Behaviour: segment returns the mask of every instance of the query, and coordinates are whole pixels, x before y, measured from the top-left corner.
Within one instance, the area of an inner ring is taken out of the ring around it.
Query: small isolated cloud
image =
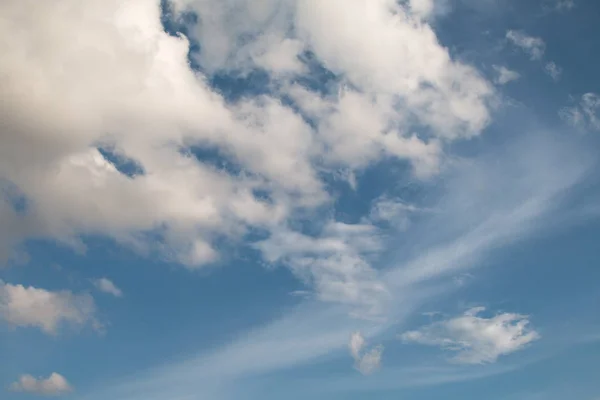
[[[562,68],[559,66],[554,62],[549,62],[545,65],[544,69],[547,74],[555,81],[557,81],[560,79],[562,72]]]
[[[41,378],[36,378],[31,375],[22,375],[17,382],[13,383],[10,388],[12,391],[21,392],[45,396],[57,396],[66,394],[72,392],[73,388],[63,376],[55,372],[45,379]]]
[[[509,30],[506,34],[506,38],[514,45],[520,48],[529,55],[532,60],[538,60],[542,58],[544,54],[546,45],[544,41],[540,38],[527,35],[525,32],[521,31]]]
[[[75,294],[69,291],[60,291],[54,292],[29,286],[7,284],[0,280],[0,318],[5,320],[10,325],[17,327],[36,327],[49,334],[56,334],[59,327],[62,323],[74,326],[83,326],[90,323],[96,328],[100,328],[100,324],[96,320],[94,316],[96,311],[94,300],[89,294]]]
[[[518,80],[520,78],[520,74],[517,72],[509,69],[503,66],[493,65],[493,68],[496,74],[494,80],[495,84],[504,85],[510,82]]]
[[[102,292],[112,295],[116,297],[122,297],[123,293],[121,289],[116,286],[112,281],[106,278],[101,278],[93,281],[95,287]]]
[[[565,107],[559,111],[559,116],[566,122],[575,127],[588,130],[600,130],[600,95],[591,92],[583,95],[577,105],[570,107]]]
[[[367,351],[366,350],[366,341],[360,332],[356,332],[351,335],[349,346],[350,353],[354,359],[355,363],[354,365],[357,370],[364,375],[370,375],[380,368],[383,350],[383,346],[378,346]]]
[[[405,343],[416,343],[433,346],[457,353],[451,360],[458,363],[467,364],[479,364],[496,362],[498,357],[521,350],[530,343],[541,337],[536,331],[529,328],[529,321],[527,316],[511,313],[503,313],[490,318],[480,317],[480,313],[484,311],[484,307],[478,307],[469,310],[459,317],[434,323],[417,330],[404,333],[400,337]]]

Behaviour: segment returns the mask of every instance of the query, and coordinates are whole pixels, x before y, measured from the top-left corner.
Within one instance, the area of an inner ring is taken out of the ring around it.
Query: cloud
[[[600,130],[600,96],[597,94],[592,92],[583,94],[578,104],[574,106],[564,108],[559,111],[559,115],[561,118],[572,126],[588,130]]]
[[[542,4],[543,9],[547,11],[557,11],[559,12],[572,10],[576,5],[575,0],[545,0]]]
[[[545,43],[541,38],[529,36],[525,32],[521,31],[509,30],[506,34],[506,38],[514,45],[520,48],[529,55],[532,60],[539,60],[543,57],[546,47]]]
[[[518,80],[520,78],[520,74],[517,72],[509,69],[503,66],[493,65],[493,68],[497,75],[494,80],[494,82],[500,85],[504,85],[510,82]]]
[[[398,230],[404,230],[408,229],[414,216],[424,215],[436,211],[430,208],[417,206],[397,198],[392,198],[388,196],[383,196],[373,201],[371,205],[371,209],[367,220],[374,224],[386,224]]]
[[[49,334],[57,334],[59,326],[65,324],[77,327],[91,324],[96,330],[102,327],[95,318],[96,307],[93,298],[88,294],[75,294],[69,291],[61,291],[53,292],[30,286],[8,284],[0,281],[0,318],[4,319],[8,324],[18,327],[36,327]]]
[[[467,364],[479,364],[496,362],[499,357],[521,350],[529,344],[541,337],[538,333],[528,327],[530,322],[527,316],[518,314],[508,313],[499,314],[489,318],[478,316],[486,309],[480,306],[467,311],[461,316],[429,325],[414,331],[408,331],[399,337],[406,343],[415,343],[437,347],[457,353],[451,360],[455,362]]]
[[[365,339],[360,332],[354,332],[351,336],[349,344],[349,348],[351,355],[354,359],[355,363],[355,367],[362,375],[370,375],[380,368],[383,351],[383,347],[379,346],[367,351],[365,348],[366,343]]]
[[[592,166],[589,156],[595,154],[569,138],[544,130],[542,135],[521,131],[515,126],[515,139],[500,146],[492,146],[472,160],[454,164],[455,171],[444,176],[445,185],[435,206],[436,212],[427,213],[427,219],[411,226],[411,232],[401,232],[390,238],[394,251],[383,261],[373,264],[390,295],[383,318],[374,320],[350,318],[346,308],[332,303],[324,304],[310,298],[256,328],[240,332],[237,337],[220,347],[198,348],[197,353],[180,362],[159,365],[92,392],[84,398],[90,400],[113,398],[126,400],[175,398],[215,392],[229,395],[230,382],[241,382],[263,378],[272,384],[272,378],[282,382],[279,372],[307,365],[319,360],[343,358],[348,350],[350,332],[360,332],[365,341],[375,341],[405,325],[408,318],[421,310],[423,303],[442,298],[457,287],[453,277],[481,266],[491,251],[521,243],[537,233],[549,234],[556,228],[564,229],[562,201],[569,201],[571,190],[578,185]],[[429,369],[398,376],[394,365],[365,380],[395,387],[397,381],[406,386],[475,379],[453,369],[446,369],[433,377]],[[486,376],[496,370],[492,368],[468,370],[467,375]],[[302,238],[294,248],[296,253],[315,244]],[[280,256],[278,246],[273,246],[270,254]],[[227,387],[219,386],[218,382],[228,382]]]
[[[379,279],[377,271],[372,268],[368,260],[368,256],[381,250],[382,246],[377,228],[368,224],[348,224],[331,221],[324,226],[319,236],[310,236],[289,230],[274,231],[268,239],[255,244],[268,262],[285,264],[302,280],[315,288],[316,294],[321,301],[345,304],[352,307],[352,312],[363,317],[377,317],[382,313],[388,294],[385,284]]]
[[[352,356],[355,360],[359,359],[362,351],[365,344],[366,343],[364,338],[360,332],[356,332],[351,335],[349,343],[349,349]]]
[[[0,187],[14,186],[28,205],[26,210],[16,210],[12,202],[0,197],[0,258],[6,259],[14,247],[30,238],[51,239],[84,252],[86,235],[106,236],[145,255],[174,261],[193,269],[220,262],[226,257],[214,243],[241,243],[253,230],[267,231],[273,238],[286,231],[300,213],[305,216],[332,204],[326,177],[343,170],[351,175],[389,158],[408,161],[418,179],[440,173],[445,146],[454,140],[479,136],[490,120],[495,91],[475,68],[453,58],[422,15],[431,13],[431,2],[413,1],[409,5],[387,0],[367,1],[267,0],[258,5],[250,0],[202,1],[182,0],[170,1],[172,24],[181,24],[183,14],[195,14],[203,23],[187,26],[187,36],[169,36],[161,24],[161,2],[154,0],[127,2],[93,0],[84,5],[74,0],[60,0],[58,5],[40,5],[32,0],[8,0],[1,3],[0,35],[21,30],[29,32],[1,44],[0,83],[2,97],[10,99],[0,112],[5,127],[0,138]],[[279,258],[315,285],[320,298],[359,302],[363,292],[381,292],[368,261],[356,251],[308,258],[293,252]],[[234,78],[259,69],[270,76],[266,94],[251,93],[233,101],[208,84],[217,70]],[[311,72],[318,65],[335,78],[317,89],[297,83],[315,78]],[[190,54],[198,70],[189,67],[190,42],[199,44],[203,52]],[[211,164],[212,156],[236,166],[230,170]],[[136,165],[136,174],[124,172],[124,161]],[[414,133],[423,127],[432,133],[426,136]],[[327,273],[314,277],[317,269]]]
[[[435,34],[430,26],[415,19],[397,2],[382,0],[373,2],[361,0],[349,3],[339,0],[324,2],[310,0],[298,2],[296,22],[300,34],[319,58],[335,73],[340,73],[352,84],[364,92],[373,93],[383,102],[390,95],[398,96],[406,110],[396,118],[415,116],[424,124],[431,126],[438,136],[446,138],[469,137],[479,134],[489,121],[487,102],[494,91],[475,69],[452,60],[446,49],[440,45]],[[426,83],[430,89],[424,90],[421,84]],[[380,44],[376,47],[370,45],[376,41]],[[341,6],[346,12],[339,13]]]
[[[117,287],[113,282],[106,278],[101,278],[93,281],[95,287],[99,290],[105,293],[110,294],[116,297],[123,297],[123,291]]]
[[[63,376],[55,372],[45,379],[41,378],[38,379],[30,375],[22,375],[17,382],[13,383],[10,388],[13,391],[18,392],[22,392],[44,396],[57,396],[67,394],[74,390]]]
[[[545,65],[544,69],[547,74],[555,81],[559,81],[562,74],[562,68],[559,66],[554,62],[549,62]]]

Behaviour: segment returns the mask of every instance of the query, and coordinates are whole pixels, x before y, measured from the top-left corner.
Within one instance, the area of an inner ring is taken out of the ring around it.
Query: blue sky
[[[0,398],[13,400],[57,396],[67,399],[179,400],[206,399],[420,399],[599,400],[597,366],[600,359],[600,251],[596,245],[600,232],[600,82],[597,78],[600,6],[592,0],[259,0],[108,0],[38,2],[33,0],[4,0],[0,5],[1,95],[0,182]]]

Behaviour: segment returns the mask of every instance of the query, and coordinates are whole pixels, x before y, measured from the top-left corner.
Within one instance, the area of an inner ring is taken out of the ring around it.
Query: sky
[[[51,397],[82,400],[407,399],[599,400],[600,324],[600,247],[600,82],[598,75],[600,40],[600,3],[592,0],[60,0],[2,0],[0,8],[0,398],[10,400]]]

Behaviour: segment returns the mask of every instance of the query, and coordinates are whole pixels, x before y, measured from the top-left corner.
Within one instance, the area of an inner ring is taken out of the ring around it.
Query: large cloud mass
[[[254,228],[276,233],[273,240],[280,240],[298,209],[310,210],[331,200],[323,176],[341,170],[353,173],[388,156],[409,161],[418,176],[425,177],[438,171],[445,142],[479,135],[489,120],[488,104],[493,94],[491,87],[472,67],[452,59],[424,18],[430,11],[429,2],[411,2],[412,8],[390,0],[317,1],[313,0],[177,0],[167,4],[173,25],[196,19],[186,27],[189,37],[168,35],[161,24],[165,4],[157,0],[61,0],[50,2],[7,0],[0,2],[0,94],[4,100],[0,112],[0,256],[6,260],[15,245],[31,237],[51,238],[81,248],[83,235],[104,235],[141,252],[155,251],[192,268],[219,260],[216,240],[237,240]],[[352,276],[372,276],[371,267],[357,254],[351,253],[356,267],[340,269],[338,262],[322,263],[316,269],[295,251],[289,259],[298,274],[344,275],[323,298],[361,298]],[[208,83],[216,72],[244,74],[259,70],[270,75],[269,94],[246,96],[236,101],[227,100]],[[335,79],[318,89],[308,84],[317,64],[327,69]],[[219,168],[198,155],[198,149],[231,161],[237,168]],[[202,51],[191,55],[197,68],[192,70],[189,60],[190,42],[199,43]],[[125,163],[135,165],[136,173],[125,173]],[[365,290],[380,290],[375,282]],[[333,287],[316,280],[326,291]]]

